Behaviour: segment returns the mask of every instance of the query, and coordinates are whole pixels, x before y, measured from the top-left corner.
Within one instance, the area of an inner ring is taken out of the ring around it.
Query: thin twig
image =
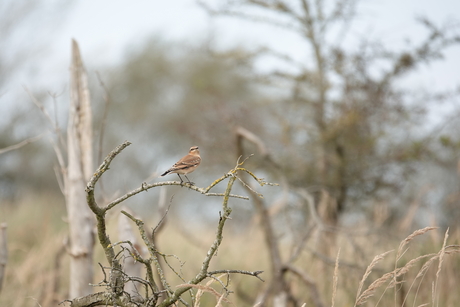
[[[109,210],[120,203],[133,196],[142,192],[147,191],[152,188],[171,185],[185,186],[192,190],[199,192],[206,196],[227,196],[223,193],[208,193],[207,191],[218,183],[229,177],[230,175],[226,174],[220,178],[212,183],[210,187],[204,188],[200,188],[195,186],[188,183],[182,183],[178,181],[171,181],[159,182],[150,184],[144,183],[138,188],[133,190],[114,200],[107,205],[103,210]],[[242,199],[249,200],[249,197],[246,196],[230,194],[229,197]]]
[[[101,77],[99,72],[97,71],[96,70],[96,75],[98,79],[99,83],[102,88],[104,92],[103,98],[105,102],[104,107],[103,117],[102,117],[99,136],[98,155],[97,160],[96,160],[99,164],[102,159],[103,141],[103,140],[105,129],[107,118],[109,106],[111,101],[109,95],[109,93],[106,86]]]
[[[158,223],[152,231],[152,237],[153,239],[154,235],[160,228],[163,224],[163,222],[165,219],[168,213],[171,206],[174,195],[172,195],[170,199],[169,203],[162,217]]]
[[[3,154],[10,151],[18,149],[26,145],[36,141],[42,138],[43,137],[43,133],[39,135],[26,139],[16,144],[0,149],[0,154]]]
[[[254,272],[242,270],[216,270],[214,271],[208,272],[208,275],[223,274],[223,273],[228,274],[241,274],[253,276],[257,278],[263,282],[265,282],[259,275],[263,273],[265,271],[254,271]]]
[[[123,210],[120,212],[126,216],[136,224],[143,240],[149,251],[152,260],[155,266],[160,277],[162,283],[165,289],[171,292],[169,285],[166,281],[162,268],[159,264],[158,259],[156,255],[157,252],[155,247],[152,242],[149,241],[144,228],[144,222],[136,218],[127,212]],[[150,264],[147,268],[147,272],[148,278],[154,289],[154,292],[158,292],[158,288],[153,278],[153,273],[151,270]]]
[[[316,281],[305,272],[304,272],[299,268],[289,263],[283,265],[283,272],[287,271],[291,272],[295,275],[296,275],[309,287],[310,291],[310,295],[313,302],[316,307],[324,307],[325,305],[321,298],[321,297]]]

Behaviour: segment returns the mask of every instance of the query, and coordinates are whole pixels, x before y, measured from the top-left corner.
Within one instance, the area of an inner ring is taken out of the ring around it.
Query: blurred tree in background
[[[307,187],[316,193],[320,212],[325,220],[332,225],[337,225],[341,213],[358,209],[372,212],[374,205],[383,203],[394,210],[389,215],[405,213],[400,205],[419,197],[419,192],[411,189],[411,185],[428,184],[417,179],[430,162],[434,162],[443,153],[435,148],[439,138],[440,127],[429,122],[430,114],[426,114],[430,109],[436,112],[438,103],[448,100],[453,104],[458,98],[458,92],[435,93],[427,89],[421,94],[401,85],[406,77],[410,77],[422,65],[428,65],[442,58],[443,51],[459,43],[458,28],[451,26],[437,26],[424,17],[419,19],[420,26],[425,28],[425,38],[419,42],[408,43],[402,48],[391,49],[385,41],[362,36],[357,40],[351,34],[352,24],[359,15],[356,1],[303,1],[223,1],[213,6],[202,0],[201,5],[213,16],[238,18],[249,25],[262,23],[269,27],[279,28],[298,37],[298,45],[308,57],[302,62],[271,48],[262,47],[255,52],[246,53],[246,61],[253,62],[268,58],[275,58],[285,63],[267,72],[252,71],[252,80],[263,84],[264,90],[276,93],[267,107],[271,116],[263,120],[267,134],[260,135],[270,146],[290,184],[295,187]],[[457,105],[441,125],[451,124],[460,111]],[[219,55],[233,58],[237,63],[241,56],[241,51],[237,58],[233,50]],[[353,44],[347,44],[347,39],[351,40]],[[408,189],[411,194],[405,194]]]
[[[4,148],[36,136],[42,134],[42,140],[46,139],[46,122],[40,114],[25,90],[24,86],[30,87],[30,91],[41,99],[49,98],[49,89],[40,88],[39,82],[41,77],[38,72],[39,61],[46,51],[54,29],[65,17],[72,2],[60,3],[53,1],[44,2],[40,0],[24,1],[16,1],[6,0],[0,2],[0,111],[3,115],[0,121],[0,148]],[[59,194],[53,169],[55,158],[51,147],[44,141],[33,143],[13,152],[5,153],[0,160],[0,200],[14,200],[21,195],[29,195],[29,192]],[[56,106],[56,101],[50,98],[47,104]],[[42,19],[42,14],[48,17]],[[59,84],[56,88],[63,85]]]
[[[107,82],[113,105],[110,111],[109,131],[113,132],[111,146],[126,138],[139,138],[144,144],[159,143],[154,149],[145,144],[145,151],[158,158],[177,149],[177,144],[200,144],[211,167],[205,171],[217,170],[218,165],[228,163],[237,154],[233,139],[235,127],[242,126],[261,138],[267,145],[281,172],[292,187],[308,188],[315,195],[321,216],[332,225],[337,225],[340,216],[347,211],[354,212],[358,209],[369,216],[374,215],[374,205],[387,208],[386,222],[394,222],[407,211],[405,205],[420,197],[422,186],[435,183],[419,178],[428,166],[437,167],[444,151],[439,145],[440,127],[429,121],[436,104],[457,99],[457,93],[416,92],[401,84],[422,65],[427,65],[442,58],[442,51],[460,42],[453,27],[439,27],[422,18],[418,20],[426,35],[422,41],[409,43],[403,48],[390,49],[384,41],[363,36],[352,48],[345,44],[358,10],[356,1],[315,2],[252,1],[224,2],[215,6],[201,4],[212,16],[231,16],[241,18],[251,30],[251,24],[262,21],[269,27],[279,27],[298,36],[300,47],[309,58],[302,63],[288,55],[265,47],[251,51],[240,48],[216,52],[211,44],[198,47],[169,44],[157,39],[145,44],[142,50],[132,53],[121,67],[111,69]],[[261,72],[257,67],[258,61],[273,57],[283,63],[271,71]],[[256,157],[253,161],[272,174],[273,167]],[[452,117],[441,121],[442,125],[453,124]],[[248,153],[257,149],[248,144]],[[456,107],[451,114],[459,114]]]
[[[263,97],[258,96],[255,87],[248,77],[250,68],[234,67],[231,61],[210,57],[206,50],[206,46],[196,47],[165,43],[157,39],[149,42],[138,52],[132,54],[122,66],[114,68],[107,79],[108,89],[114,104],[111,110],[109,125],[131,136],[133,131],[138,131],[135,137],[161,143],[161,155],[177,151],[177,144],[192,144],[200,144],[210,152],[219,153],[219,155],[210,155],[206,158],[218,163],[234,159],[234,154],[231,150],[234,144],[223,141],[223,136],[229,136],[234,125],[245,123],[250,128],[259,131],[264,111]]]

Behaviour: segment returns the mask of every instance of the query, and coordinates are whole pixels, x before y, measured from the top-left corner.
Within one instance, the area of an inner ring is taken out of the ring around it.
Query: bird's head
[[[199,147],[198,146],[194,146],[190,148],[189,153],[190,155],[194,155],[198,156],[200,155],[199,151]]]

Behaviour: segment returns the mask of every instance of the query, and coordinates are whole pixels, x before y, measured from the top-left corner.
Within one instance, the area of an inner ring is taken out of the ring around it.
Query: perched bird
[[[190,181],[186,175],[192,172],[200,165],[201,159],[198,146],[194,146],[190,148],[188,155],[187,155],[182,158],[177,162],[169,169],[160,176],[164,176],[170,173],[174,173],[178,174],[182,185],[183,181],[181,177],[180,174],[183,174],[187,179],[190,184],[195,184]]]

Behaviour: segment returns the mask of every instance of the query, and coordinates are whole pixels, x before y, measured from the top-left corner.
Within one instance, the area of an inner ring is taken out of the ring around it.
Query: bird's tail
[[[165,172],[160,176],[164,176],[170,173],[171,170],[168,170]]]

